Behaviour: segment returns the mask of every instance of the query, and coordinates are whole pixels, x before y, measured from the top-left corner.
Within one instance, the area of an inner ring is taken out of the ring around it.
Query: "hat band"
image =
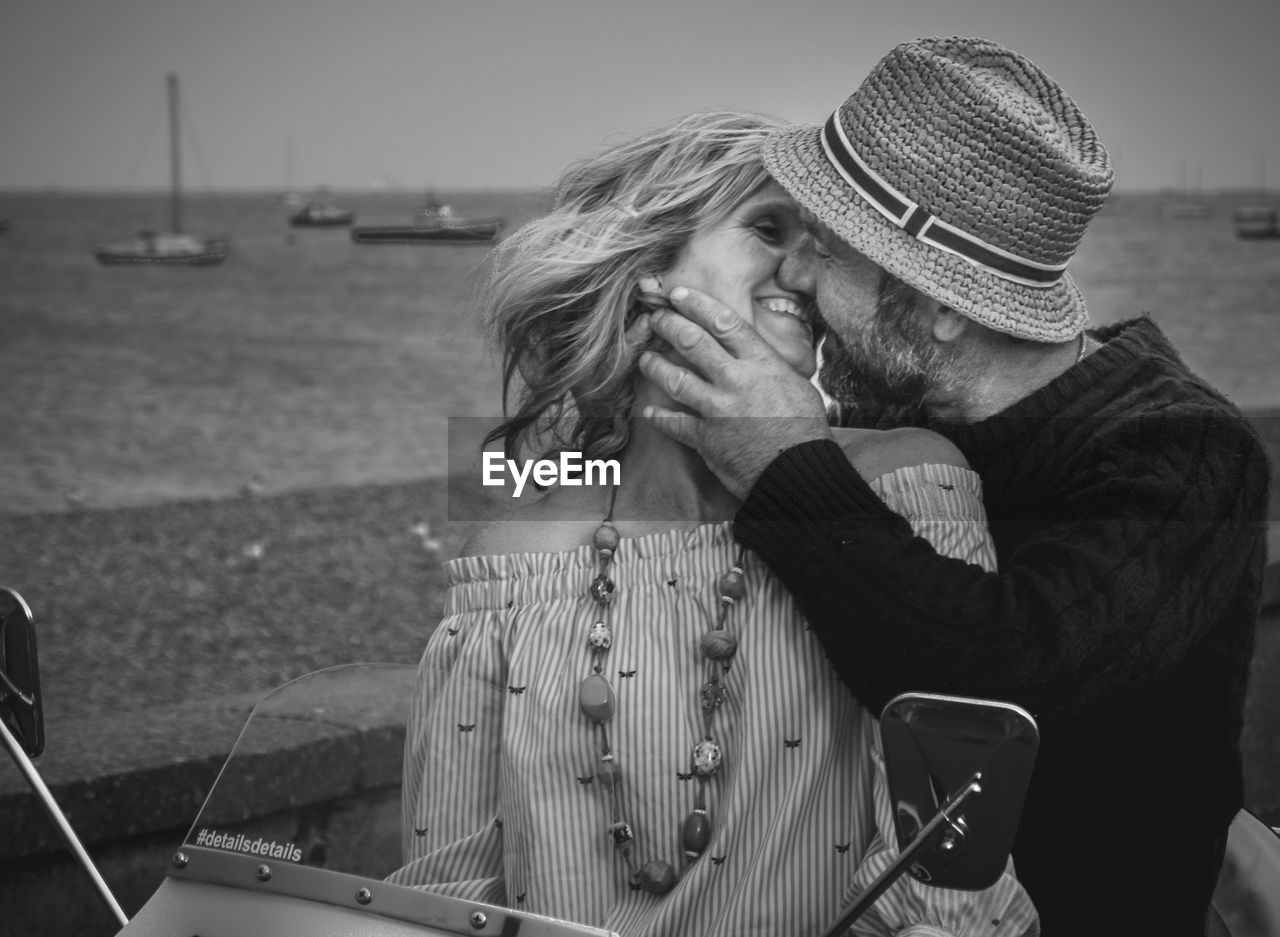
[[[863,161],[843,131],[837,110],[824,126],[821,136],[823,150],[830,163],[852,188],[890,221],[913,237],[943,251],[960,257],[976,266],[1008,281],[1035,288],[1049,288],[1061,279],[1067,264],[1047,265],[1016,256],[963,231],[934,216],[897,190]]]

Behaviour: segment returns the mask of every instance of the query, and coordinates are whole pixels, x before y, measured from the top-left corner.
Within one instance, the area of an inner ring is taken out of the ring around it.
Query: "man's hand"
[[[743,500],[764,470],[779,453],[802,442],[831,437],[822,398],[814,386],[790,367],[764,339],[733,310],[700,291],[677,287],[669,297],[678,312],[659,310],[651,314],[650,325],[694,371],[651,351],[640,356],[640,371],[693,414],[648,406],[642,415],[668,436],[696,450],[731,493]]]
[[[626,347],[626,359],[628,366],[634,366],[640,354],[651,339],[653,334],[650,319],[650,314],[646,312],[637,316],[633,322],[625,329],[624,336]]]

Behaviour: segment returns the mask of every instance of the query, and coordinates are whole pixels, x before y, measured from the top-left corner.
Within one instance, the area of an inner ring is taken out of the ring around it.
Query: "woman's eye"
[[[767,243],[774,244],[781,244],[785,239],[785,235],[780,225],[773,218],[761,218],[752,223],[753,229],[759,237]]]

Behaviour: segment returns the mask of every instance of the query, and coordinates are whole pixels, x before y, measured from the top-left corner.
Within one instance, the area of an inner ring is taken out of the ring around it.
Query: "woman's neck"
[[[615,513],[618,518],[662,522],[667,522],[668,526],[681,526],[687,523],[712,523],[732,519],[740,503],[723,486],[696,452],[660,432],[648,421],[632,418],[630,439],[621,459],[621,481]],[[648,381],[640,381],[632,414],[639,414],[645,406],[656,405],[674,409],[677,405]]]

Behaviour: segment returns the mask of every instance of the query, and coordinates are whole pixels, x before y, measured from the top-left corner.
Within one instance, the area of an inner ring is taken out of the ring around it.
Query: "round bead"
[[[697,744],[692,751],[692,770],[701,777],[708,777],[714,774],[721,765],[722,755],[720,747],[713,740],[705,739]]]
[[[686,855],[691,859],[697,858],[706,848],[709,842],[711,834],[711,823],[706,811],[696,810],[685,818],[681,830],[681,842]]]
[[[722,705],[727,696],[727,691],[724,685],[718,681],[707,681],[700,689],[700,701],[703,712],[712,712]]]
[[[602,605],[608,605],[612,600],[615,588],[615,584],[609,577],[602,575],[598,575],[592,582],[589,591],[592,598],[598,603]]]
[[[703,655],[712,660],[723,661],[732,659],[738,649],[738,639],[732,634],[722,629],[717,629],[704,633],[700,638],[700,647]]]
[[[584,714],[597,723],[605,723],[611,719],[615,711],[615,697],[611,686],[605,678],[598,674],[592,674],[585,679],[580,687],[579,696],[580,708]]]
[[[719,591],[722,597],[735,600],[743,598],[746,593],[744,576],[741,569],[735,567],[720,577],[718,585]]]
[[[610,556],[617,549],[620,539],[617,529],[611,524],[606,523],[597,529],[594,535],[593,544],[597,551],[609,551]]]
[[[651,860],[643,865],[638,874],[639,883],[645,892],[654,895],[663,895],[671,891],[678,879],[678,875],[668,863],[657,860]]]
[[[612,639],[611,629],[604,621],[597,621],[592,626],[589,635],[589,643],[591,647],[600,650],[606,650],[611,647]]]
[[[608,826],[608,833],[610,840],[615,847],[622,848],[629,846],[634,841],[634,834],[632,829],[627,821],[617,821]]]

